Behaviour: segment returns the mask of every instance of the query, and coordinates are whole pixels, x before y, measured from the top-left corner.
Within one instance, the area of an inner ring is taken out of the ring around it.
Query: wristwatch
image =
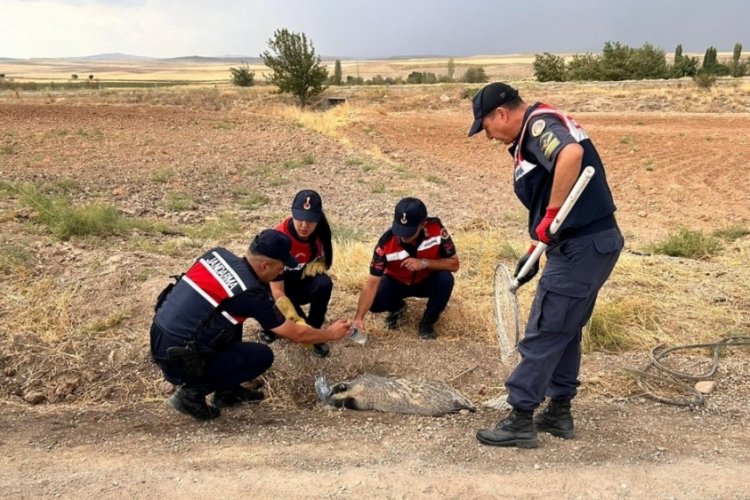
[[[426,259],[421,259],[422,268],[425,269],[427,268],[428,263]]]

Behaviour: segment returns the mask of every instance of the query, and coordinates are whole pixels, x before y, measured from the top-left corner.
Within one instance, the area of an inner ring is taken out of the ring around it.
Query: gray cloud
[[[586,0],[518,2],[488,2],[472,4],[455,0],[366,0],[274,0],[235,0],[210,2],[194,0],[0,0],[0,19],[4,22],[0,39],[0,57],[51,57],[84,55],[106,52],[118,52],[160,57],[191,55],[258,55],[275,29],[283,27],[304,32],[312,39],[318,52],[324,55],[346,57],[382,57],[408,55],[453,55],[555,52],[599,52],[605,41],[619,41],[636,47],[648,41],[670,52],[680,42],[688,52],[703,52],[707,46],[714,45],[721,51],[731,51],[735,42],[743,42],[750,3],[743,0],[725,0],[709,4],[695,0]]]

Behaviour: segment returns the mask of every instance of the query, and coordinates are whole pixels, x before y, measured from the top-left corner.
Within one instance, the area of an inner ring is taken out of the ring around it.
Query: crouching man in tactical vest
[[[220,408],[244,402],[260,401],[263,393],[244,388],[241,384],[251,380],[265,372],[273,363],[273,352],[267,345],[251,342],[242,342],[242,325],[246,319],[253,318],[265,329],[295,342],[312,344],[341,339],[349,333],[350,322],[340,320],[323,329],[312,328],[304,323],[287,320],[274,302],[268,284],[287,267],[296,267],[297,263],[290,254],[291,240],[285,234],[269,229],[261,232],[253,239],[244,257],[237,256],[223,248],[215,248],[202,255],[175,284],[168,286],[157,299],[156,312],[151,329],[151,354],[167,380],[180,387],[168,401],[172,407],[201,421],[219,417]],[[214,391],[211,405],[207,404],[206,396]]]

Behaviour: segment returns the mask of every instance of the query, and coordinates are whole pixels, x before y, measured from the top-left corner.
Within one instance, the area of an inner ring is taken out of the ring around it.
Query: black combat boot
[[[544,413],[536,415],[534,419],[534,424],[537,430],[541,432],[546,432],[558,437],[565,439],[571,439],[575,437],[574,422],[570,412],[571,406],[570,400],[559,400],[551,399]]]
[[[515,446],[519,448],[534,448],[538,446],[538,440],[536,431],[533,421],[533,410],[521,410],[514,407],[510,414],[503,420],[497,423],[494,428],[486,429],[482,429],[477,432],[476,437],[481,443],[493,446],[501,446],[506,447]]]
[[[242,403],[257,403],[263,400],[264,396],[263,391],[248,389],[240,385],[229,389],[217,390],[214,394],[212,401],[213,405],[217,409],[236,405]]]
[[[320,358],[324,358],[330,355],[330,346],[326,343],[319,343],[313,345],[313,354]]]
[[[208,420],[216,418],[220,415],[220,410],[215,407],[207,405],[205,396],[212,390],[210,388],[202,386],[181,386],[169,399],[169,403],[173,408],[182,413],[189,415],[198,420]]]
[[[405,301],[401,300],[394,311],[390,311],[385,320],[386,324],[386,328],[389,330],[394,330],[398,329],[399,325],[399,321],[401,317],[406,310],[407,306]]]
[[[430,318],[424,315],[420,321],[418,330],[419,332],[419,336],[421,339],[430,340],[436,339],[437,336],[434,328],[434,324],[438,320]]]

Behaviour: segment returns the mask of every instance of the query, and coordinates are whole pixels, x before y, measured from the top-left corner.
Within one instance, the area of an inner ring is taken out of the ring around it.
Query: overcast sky
[[[306,33],[320,55],[347,58],[371,58],[410,55],[468,56],[481,54],[599,52],[605,41],[619,41],[635,47],[647,41],[669,52],[680,42],[686,52],[702,52],[711,44],[721,52],[731,51],[737,41],[749,47],[750,0],[552,0],[512,1],[482,0],[477,2],[453,0],[121,0],[0,0],[0,57],[22,58],[83,56],[104,53],[122,53],[152,57],[205,56],[258,56],[275,29],[283,28]]]

